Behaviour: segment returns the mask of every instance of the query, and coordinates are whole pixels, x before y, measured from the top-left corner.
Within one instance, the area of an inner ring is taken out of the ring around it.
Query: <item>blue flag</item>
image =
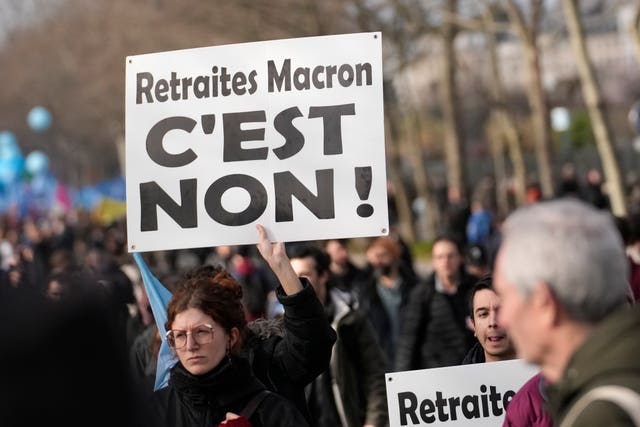
[[[167,386],[169,375],[169,370],[176,362],[166,340],[166,336],[165,324],[167,320],[167,307],[172,296],[171,292],[153,275],[144,261],[140,253],[134,253],[133,256],[140,271],[157,327],[162,341],[158,356],[154,391]]]

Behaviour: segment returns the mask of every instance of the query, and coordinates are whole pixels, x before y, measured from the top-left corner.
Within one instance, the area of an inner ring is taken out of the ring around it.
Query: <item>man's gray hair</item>
[[[543,282],[549,286],[559,302],[574,320],[589,323],[596,323],[625,303],[628,287],[628,265],[621,236],[610,213],[597,210],[589,205],[574,199],[562,199],[554,201],[543,202],[521,208],[509,216],[503,225],[503,239],[501,247],[501,264],[506,278],[527,298],[538,283]]]

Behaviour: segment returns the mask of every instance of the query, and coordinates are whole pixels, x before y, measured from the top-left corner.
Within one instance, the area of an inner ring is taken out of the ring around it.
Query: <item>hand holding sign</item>
[[[292,295],[302,290],[302,286],[298,277],[292,267],[286,252],[284,242],[273,243],[268,239],[266,230],[262,225],[258,224],[256,225],[259,235],[259,240],[257,247],[261,255],[268,264],[280,282],[287,295]]]
[[[261,255],[270,266],[275,263],[276,264],[284,261],[288,262],[284,243],[282,242],[273,243],[269,240],[266,229],[261,225],[257,223],[256,228],[258,230],[259,238],[258,244],[256,246]]]

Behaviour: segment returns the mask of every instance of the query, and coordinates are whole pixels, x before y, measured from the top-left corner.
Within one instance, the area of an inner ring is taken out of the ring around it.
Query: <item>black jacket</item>
[[[225,418],[227,412],[240,414],[254,396],[266,388],[252,374],[248,361],[240,357],[224,358],[218,366],[208,373],[200,376],[191,375],[179,362],[172,368],[168,386],[154,393],[154,400],[159,418],[153,422],[158,426],[182,427],[218,426]],[[304,418],[291,402],[272,392],[259,404],[249,419],[252,427],[295,427],[308,425]]]
[[[469,364],[484,363],[486,362],[484,350],[478,341],[470,349],[461,363],[463,365]]]
[[[376,333],[377,338],[387,359],[388,365],[386,371],[392,370],[395,363],[395,355],[398,343],[396,341],[399,337],[394,336],[392,328],[392,323],[386,308],[383,303],[377,289],[377,279],[372,276],[367,282],[359,287],[357,296],[358,302],[358,309],[367,316],[373,327]],[[399,328],[401,332],[404,319],[404,314],[408,303],[411,290],[417,285],[418,281],[415,275],[405,269],[400,269],[400,288],[401,300],[398,312]]]
[[[429,280],[414,287],[411,292],[405,314],[403,328],[400,335],[396,356],[395,365],[396,371],[402,371],[460,365],[464,357],[476,341],[471,330],[467,326],[467,319],[469,315],[468,302],[468,292],[477,279],[461,269],[460,274],[460,281],[456,294],[448,296],[435,290],[435,274],[432,274]]]
[[[344,424],[338,421],[341,417],[337,414],[342,412],[346,423],[343,427],[369,425],[381,427],[388,423],[388,415],[384,374],[386,363],[386,359],[368,319],[358,310],[353,308],[335,291],[330,291],[326,311],[339,337],[334,348],[329,370],[326,374],[336,383],[337,390],[333,389],[330,384],[324,384],[324,400],[333,402],[338,418],[331,427],[339,427]],[[320,413],[316,415],[318,420],[325,421],[317,423],[315,418],[311,424],[323,426],[327,424],[323,413],[329,409],[326,405],[319,408]]]
[[[309,414],[305,397],[304,387],[329,368],[332,348],[337,338],[325,314],[324,308],[316,296],[313,287],[302,277],[303,290],[293,295],[287,296],[281,286],[276,289],[277,298],[284,308],[284,317],[272,320],[250,322],[245,342],[243,355],[248,359],[257,378],[270,390],[276,392],[292,401],[308,420]]]

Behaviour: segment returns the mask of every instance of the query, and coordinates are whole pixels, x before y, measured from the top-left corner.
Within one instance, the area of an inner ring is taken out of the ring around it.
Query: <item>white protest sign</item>
[[[382,78],[381,33],[358,33],[343,35],[302,38],[200,48],[132,56],[126,59],[126,168],[128,247],[131,252],[238,244],[257,243],[256,223],[263,224],[274,242],[386,235],[388,230]]]
[[[539,371],[538,367],[528,364],[521,360],[514,360],[400,372],[386,374],[386,384],[390,427],[411,426],[482,426],[491,427],[502,426],[506,407],[511,399],[524,383]]]

